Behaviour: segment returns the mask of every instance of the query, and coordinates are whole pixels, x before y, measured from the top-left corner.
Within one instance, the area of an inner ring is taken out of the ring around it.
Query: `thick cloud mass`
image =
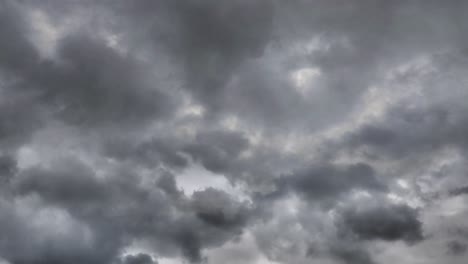
[[[122,262],[122,263],[127,264],[158,264],[158,262],[153,261],[152,257],[148,255],[143,253],[140,253],[136,255],[127,255]]]
[[[179,263],[308,264],[466,263],[468,239],[468,104],[468,34],[468,4],[463,1],[381,0],[164,0],[66,1],[0,0],[0,264],[164,264]]]
[[[402,240],[409,242],[420,241],[422,238],[421,224],[417,218],[418,216],[415,210],[405,205],[391,206],[390,207],[381,204],[381,207],[360,209],[361,208],[352,208],[344,213],[343,219],[346,230],[350,230],[361,239],[366,239],[370,240],[375,239],[379,239],[391,241]]]

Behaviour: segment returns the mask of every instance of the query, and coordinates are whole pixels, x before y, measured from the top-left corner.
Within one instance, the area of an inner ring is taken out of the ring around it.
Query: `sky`
[[[466,264],[468,259],[468,18],[468,0],[183,0],[0,0],[0,264],[247,264]]]

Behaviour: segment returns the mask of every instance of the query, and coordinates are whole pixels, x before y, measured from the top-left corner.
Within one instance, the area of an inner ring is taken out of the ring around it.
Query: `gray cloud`
[[[462,187],[459,187],[455,189],[450,191],[450,194],[454,196],[462,195],[467,194],[468,194],[468,187],[466,186]]]
[[[0,258],[12,264],[47,263],[153,264],[167,261],[209,264],[221,259],[227,263],[237,262],[234,252],[243,251],[246,261],[289,263],[411,263],[416,259],[426,263],[457,263],[467,249],[462,235],[443,232],[446,228],[461,228],[466,210],[468,140],[466,57],[466,13],[468,5],[462,1],[339,1],[210,0],[64,1],[0,1],[0,211]]]
[[[309,168],[297,171],[290,175],[282,177],[278,182],[278,191],[280,192],[285,189],[289,189],[303,196],[311,201],[323,202],[326,204],[336,202],[337,197],[343,197],[350,192],[354,190],[364,190],[381,192],[385,190],[385,185],[378,180],[372,167],[366,164],[359,163],[346,166],[334,166],[330,164],[321,164],[317,166],[310,166]]]
[[[194,201],[193,202],[197,217],[207,224],[222,229],[238,229],[238,227],[244,226],[250,215],[249,208],[245,205],[238,204],[230,199],[230,197],[222,192],[211,188],[203,191],[195,192],[193,196]]]
[[[122,262],[124,264],[158,264],[158,262],[153,260],[153,258],[152,257],[148,255],[143,253],[140,253],[136,255],[126,255]]]
[[[355,234],[360,239],[369,240],[378,239],[390,241],[402,240],[409,243],[420,242],[423,238],[422,224],[418,218],[418,212],[414,209],[405,205],[379,205],[379,207],[361,208],[350,208],[343,213],[342,218],[345,230],[349,230]]]
[[[195,142],[184,148],[185,152],[189,154],[194,160],[201,163],[208,169],[215,172],[222,172],[228,170],[230,165],[234,159],[237,159],[242,150],[246,149],[248,145],[247,139],[240,134],[227,132],[215,131],[197,135]]]
[[[467,245],[466,244],[456,240],[452,240],[447,243],[447,250],[448,254],[457,255],[464,255],[467,249]]]
[[[109,252],[115,252],[134,238],[142,240],[159,249],[161,254],[170,256],[179,251],[192,261],[197,262],[202,261],[201,249],[206,246],[213,246],[233,238],[242,233],[242,229],[247,223],[249,215],[249,209],[245,205],[239,204],[225,193],[214,189],[209,189],[195,193],[192,200],[177,191],[171,175],[165,174],[150,188],[140,186],[139,180],[124,170],[114,172],[118,174],[108,179],[97,179],[93,171],[85,165],[75,160],[61,160],[54,163],[52,169],[38,168],[33,168],[17,176],[12,186],[17,193],[24,197],[30,197],[36,195],[45,203],[61,208],[86,225],[94,232],[94,239],[91,243],[104,243],[103,247],[108,247]],[[103,262],[111,261],[113,256],[109,255]],[[84,254],[78,252],[69,254]]]
[[[338,247],[336,248],[332,248],[331,253],[334,256],[343,263],[348,264],[355,264],[359,263],[370,264],[376,263],[367,252],[362,250],[363,249],[357,249],[342,247]]]

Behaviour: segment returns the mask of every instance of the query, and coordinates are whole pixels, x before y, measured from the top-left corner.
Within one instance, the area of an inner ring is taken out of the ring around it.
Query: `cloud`
[[[152,257],[148,255],[143,253],[140,253],[136,255],[126,255],[122,262],[124,264],[158,264],[158,262],[153,260],[153,258]]]
[[[337,197],[342,197],[354,190],[375,191],[380,192],[385,190],[385,185],[378,180],[372,167],[366,164],[360,163],[347,166],[343,166],[328,164],[313,165],[305,169],[294,172],[290,175],[283,176],[278,182],[278,191],[285,189],[291,190],[306,198],[311,202],[316,202],[333,203]]]
[[[212,188],[210,188],[203,191],[198,191],[193,194],[193,202],[197,217],[207,224],[222,229],[230,229],[244,226],[246,223],[251,213],[247,205],[238,204],[230,198],[227,194]]]
[[[379,204],[378,207],[373,206],[362,208],[352,208],[345,210],[342,214],[343,227],[356,235],[358,239],[369,240],[378,239],[376,240],[392,241],[401,240],[410,243],[418,242],[424,239],[422,225],[419,219],[417,210],[405,205],[391,205]]]
[[[208,263],[219,260],[236,264],[235,253],[251,263],[349,263],[430,262],[450,263],[465,252],[464,236],[443,231],[464,228],[468,140],[466,54],[466,4],[461,1],[437,1],[329,0],[307,1],[239,0],[31,1],[0,0],[0,207],[0,258],[12,264],[53,263],[145,264],[173,262]]]
[[[242,151],[248,147],[248,140],[241,133],[218,131],[212,131],[198,134],[194,143],[191,144],[184,148],[184,151],[190,155],[195,161],[202,163],[205,168],[214,172],[223,172],[228,170],[231,163],[238,158]]]
[[[344,247],[339,247],[331,249],[331,254],[341,261],[342,263],[351,264],[359,263],[370,264],[376,263],[367,252],[359,249],[348,248]]]
[[[145,241],[156,248],[160,248],[160,254],[171,256],[179,251],[193,262],[198,262],[202,260],[201,251],[203,247],[216,245],[234,238],[242,233],[242,228],[246,225],[250,214],[247,206],[238,203],[225,192],[213,189],[208,189],[194,193],[192,198],[187,197],[178,190],[171,175],[166,173],[162,175],[158,181],[147,187],[142,187],[139,179],[125,170],[115,171],[115,176],[109,175],[100,180],[90,168],[78,161],[65,159],[54,162],[50,168],[32,168],[18,175],[12,184],[14,191],[23,197],[39,197],[41,202],[68,212],[71,216],[89,227],[93,233],[93,245],[100,242],[112,252],[116,252],[130,241],[134,239]],[[114,256],[108,256],[107,261],[111,261]]]
[[[460,187],[450,191],[450,195],[455,196],[463,195],[468,193],[468,187],[466,186],[462,187]]]
[[[448,254],[457,255],[461,255],[465,254],[467,248],[466,244],[463,243],[459,241],[453,240],[454,241],[449,241],[446,246],[447,246],[447,250]]]

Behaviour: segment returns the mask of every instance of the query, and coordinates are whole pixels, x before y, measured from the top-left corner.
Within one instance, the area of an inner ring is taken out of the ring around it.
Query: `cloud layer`
[[[363,264],[466,263],[468,242],[467,207],[468,109],[467,46],[468,4],[462,1],[306,0],[241,0],[29,1],[0,0],[0,167],[0,264],[156,264],[189,263],[263,264],[278,263]]]

